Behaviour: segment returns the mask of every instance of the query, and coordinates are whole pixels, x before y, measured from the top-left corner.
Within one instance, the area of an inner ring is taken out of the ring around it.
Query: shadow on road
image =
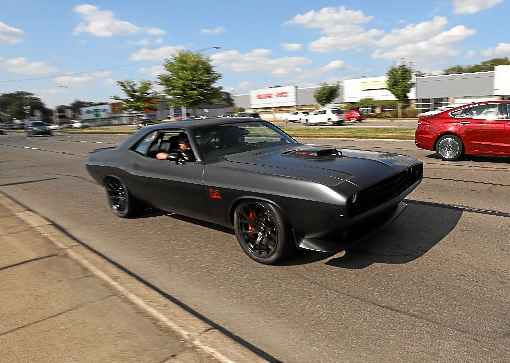
[[[459,160],[462,161],[470,161],[484,163],[482,162],[487,162],[505,164],[510,164],[510,157],[498,156],[479,156],[465,155]],[[432,153],[425,156],[428,157],[426,158],[438,160],[442,160],[442,159],[439,155],[435,153]]]
[[[437,244],[443,240],[457,225],[462,215],[462,211],[432,206],[414,205],[409,205],[405,212],[392,224],[382,229],[377,233],[366,238],[361,237],[358,241],[353,241],[351,247],[346,248],[344,256],[329,260],[326,264],[335,267],[351,269],[363,269],[375,263],[394,264],[404,264],[416,260],[424,255]]]

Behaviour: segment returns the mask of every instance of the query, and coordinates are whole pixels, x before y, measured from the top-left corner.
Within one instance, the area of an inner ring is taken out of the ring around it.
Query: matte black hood
[[[338,156],[330,154],[331,146],[293,145],[291,146],[284,146],[267,150],[241,153],[225,156],[224,166],[259,173],[311,181],[330,186],[334,186],[344,182],[351,182],[362,188],[370,186],[401,171],[414,164],[418,163],[415,159],[397,154],[384,153],[343,149],[338,149]]]

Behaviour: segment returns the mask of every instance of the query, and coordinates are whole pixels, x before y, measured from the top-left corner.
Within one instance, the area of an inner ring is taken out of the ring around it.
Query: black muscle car
[[[349,150],[338,150],[333,147],[302,145],[272,124],[258,119],[227,119],[223,118],[162,124],[143,128],[116,147],[99,149],[91,153],[86,165],[89,172],[97,182],[105,187],[111,208],[118,217],[135,216],[142,206],[150,206],[234,229],[237,238],[243,250],[257,262],[271,264],[290,254],[296,247],[326,252],[334,252],[339,240],[338,236],[360,222],[373,218],[390,218],[401,212],[402,200],[422,182],[423,164],[410,157],[394,154]],[[185,143],[183,139],[188,139],[187,152]]]

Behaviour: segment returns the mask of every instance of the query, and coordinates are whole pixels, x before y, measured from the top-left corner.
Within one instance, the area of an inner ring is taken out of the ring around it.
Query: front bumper
[[[363,223],[354,223],[346,230],[344,230],[335,234],[331,234],[324,238],[304,238],[300,239],[297,245],[299,248],[327,253],[335,253],[345,249],[353,244],[369,237],[373,235],[383,228],[390,224],[403,213],[407,206],[406,202],[401,202],[393,209],[376,211],[365,218],[371,222],[369,224],[370,232],[359,235],[355,233],[349,233],[358,229],[365,230]]]

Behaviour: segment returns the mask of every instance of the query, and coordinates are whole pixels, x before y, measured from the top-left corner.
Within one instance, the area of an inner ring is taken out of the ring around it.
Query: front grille
[[[413,184],[421,179],[423,175],[423,164],[418,164],[410,167],[404,171],[382,181],[375,185],[361,191],[357,193],[357,199],[353,204],[351,199],[349,205],[349,216],[355,216],[370,210],[398,196]]]

